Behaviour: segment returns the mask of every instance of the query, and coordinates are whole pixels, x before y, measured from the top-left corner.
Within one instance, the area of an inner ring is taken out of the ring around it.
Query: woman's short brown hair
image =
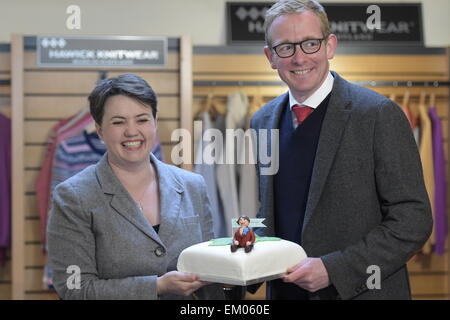
[[[152,110],[153,117],[156,117],[157,109],[157,98],[155,93],[148,83],[140,77],[134,74],[122,74],[117,77],[106,79],[99,81],[91,93],[88,98],[90,105],[90,112],[96,123],[100,125],[104,114],[104,105],[109,97],[117,95],[124,95],[134,99],[151,108]]]

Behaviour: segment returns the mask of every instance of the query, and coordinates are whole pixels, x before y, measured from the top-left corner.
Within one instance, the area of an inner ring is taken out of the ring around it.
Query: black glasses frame
[[[307,39],[300,42],[292,43],[282,43],[272,47],[273,51],[281,58],[288,58],[293,56],[296,52],[297,45],[299,45],[302,51],[306,54],[313,54],[319,51],[321,48],[322,41],[327,39],[328,37],[312,39]],[[306,52],[303,47],[303,43],[310,41],[312,40],[319,40],[319,46],[317,50],[313,52]],[[280,56],[280,55],[277,50],[277,48],[283,45],[287,45],[286,44],[294,45],[293,46],[294,49],[292,54],[288,56]]]

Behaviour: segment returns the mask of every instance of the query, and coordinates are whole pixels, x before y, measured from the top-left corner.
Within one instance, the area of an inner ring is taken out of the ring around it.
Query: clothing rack
[[[450,86],[450,82],[436,81],[428,82],[406,81],[353,81],[353,83],[363,86],[367,86],[404,87],[436,87]],[[196,86],[286,86],[285,82],[277,81],[263,81],[265,82],[257,81],[194,81],[193,85]],[[11,85],[11,79],[0,79],[0,86],[7,86]],[[107,71],[101,71],[99,77],[100,81],[107,77]]]
[[[424,82],[416,81],[350,81],[353,83],[363,86],[367,86],[402,87],[439,87],[450,86],[450,82],[444,81],[428,81]],[[285,82],[279,81],[194,81],[193,85],[196,86],[260,86],[286,86]]]
[[[421,81],[423,82],[417,81],[351,81],[354,83],[363,86],[374,86],[397,87],[435,87],[435,88],[439,87],[450,86],[450,82],[442,81]]]
[[[194,81],[193,85],[196,86],[286,86],[285,82],[279,81]]]

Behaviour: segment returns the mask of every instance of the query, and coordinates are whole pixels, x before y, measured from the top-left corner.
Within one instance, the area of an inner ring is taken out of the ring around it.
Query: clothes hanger
[[[257,90],[253,98],[252,103],[251,103],[249,112],[250,116],[251,116],[262,107],[264,103],[262,93],[261,95],[260,85],[259,87],[258,85]]]
[[[216,112],[217,113],[221,115],[226,115],[227,113],[227,108],[226,104],[225,104],[221,102],[216,100],[214,103],[214,108]]]
[[[256,91],[253,97],[252,101],[249,106],[246,119],[246,128],[248,129],[250,126],[250,122],[251,118],[255,112],[256,112],[264,105],[264,101],[263,96],[261,93],[261,89],[259,84],[256,89]]]
[[[410,91],[408,90],[404,93],[402,105],[404,108],[408,108],[409,104],[410,96]]]
[[[436,99],[436,95],[433,91],[430,95],[430,101],[429,106],[431,107],[435,107],[436,105],[435,106]]]
[[[89,134],[95,133],[97,132],[95,124],[95,121],[90,122],[87,126],[86,126],[84,130]]]
[[[425,106],[423,107],[427,106],[425,105],[427,94],[425,91],[421,91],[419,99],[419,106]]]
[[[213,89],[207,94],[205,102],[201,107],[197,113],[195,118],[199,118],[200,115],[204,112],[208,112],[213,120],[216,118],[217,114],[220,114],[225,115],[226,113],[226,107],[220,104],[215,101],[216,95],[215,97],[214,89]]]
[[[211,90],[211,92],[209,92],[206,98],[205,104],[204,106],[204,110],[202,111],[205,111],[209,113],[211,113],[211,112],[214,107],[213,104],[214,94]]]
[[[209,93],[213,95],[208,95],[207,102],[207,110],[210,114],[213,119],[215,119],[218,114],[222,115],[226,115],[227,113],[227,109],[226,104],[222,103],[216,99],[215,100],[214,92]]]
[[[396,96],[396,94],[395,93],[391,93],[389,96],[389,99],[393,101],[394,102],[395,102]]]
[[[1,114],[9,119],[11,119],[11,109],[9,108],[4,108],[6,109],[0,108],[0,114]]]
[[[86,116],[89,114],[89,108],[87,107],[85,108],[84,108],[79,112],[73,116],[71,118],[69,122],[68,122],[58,130],[58,131],[62,132],[71,127],[75,124],[82,120]]]
[[[201,114],[204,112],[209,112],[209,110],[211,107],[212,100],[214,95],[213,92],[209,92],[206,97],[206,99],[203,104],[202,102],[197,112],[196,113],[194,118],[196,119],[200,118]]]

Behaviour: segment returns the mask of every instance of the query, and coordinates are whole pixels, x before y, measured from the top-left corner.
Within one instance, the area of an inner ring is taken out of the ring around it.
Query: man
[[[231,252],[236,252],[238,248],[244,248],[246,254],[252,251],[254,243],[256,239],[253,231],[248,227],[250,223],[250,218],[247,216],[240,216],[236,222],[241,226],[236,231],[232,240],[233,241],[230,247]]]
[[[268,284],[268,297],[272,299],[411,299],[406,263],[429,237],[432,226],[431,210],[424,185],[419,154],[407,120],[398,106],[390,100],[370,90],[351,84],[329,69],[329,60],[333,58],[337,47],[337,38],[330,30],[326,13],[320,4],[312,0],[282,0],[274,4],[266,13],[266,45],[264,51],[272,67],[289,87],[289,91],[268,103],[253,116],[250,126],[255,129],[279,129],[279,146],[269,146],[273,152],[279,152],[279,171],[274,175],[259,175],[259,182],[261,207],[257,216],[265,219],[267,227],[256,231],[264,236],[276,236],[301,244],[309,257],[288,271],[284,279],[272,281]],[[256,168],[260,171],[263,165],[259,163]]]

